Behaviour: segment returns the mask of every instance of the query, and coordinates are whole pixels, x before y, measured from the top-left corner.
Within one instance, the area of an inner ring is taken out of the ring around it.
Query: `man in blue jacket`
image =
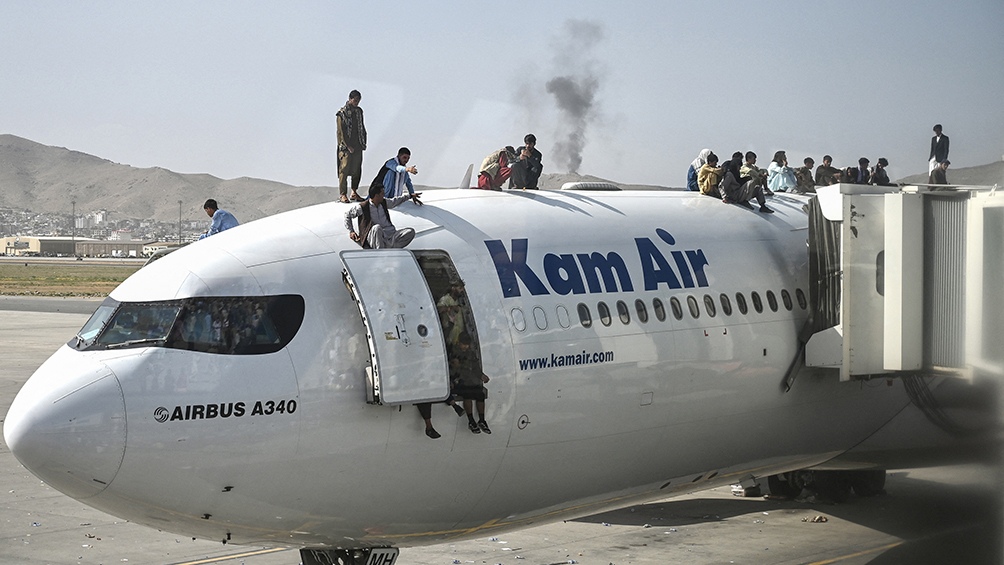
[[[240,222],[229,212],[219,209],[217,202],[213,199],[208,199],[204,205],[204,209],[208,216],[212,218],[212,222],[208,231],[199,237],[200,240],[215,234],[237,226]]]

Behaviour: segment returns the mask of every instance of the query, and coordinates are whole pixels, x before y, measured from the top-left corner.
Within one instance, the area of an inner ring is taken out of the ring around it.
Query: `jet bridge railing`
[[[936,371],[971,378],[975,372],[1004,375],[1004,350],[1000,336],[1004,334],[1004,301],[999,297],[1004,287],[1004,192],[992,187],[888,187],[842,184],[819,188],[810,206],[809,250],[811,315],[805,357],[806,366],[838,369],[841,380]]]

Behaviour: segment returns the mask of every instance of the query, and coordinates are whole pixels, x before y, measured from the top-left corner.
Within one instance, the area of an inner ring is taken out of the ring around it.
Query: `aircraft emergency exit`
[[[299,546],[306,564],[334,556],[394,560],[397,548],[475,537],[589,514],[683,492],[771,476],[775,488],[791,486],[796,469],[841,469],[865,493],[876,469],[941,462],[965,441],[936,426],[916,404],[903,380],[882,378],[843,383],[833,368],[805,366],[803,334],[821,299],[809,275],[807,196],[777,194],[772,215],[760,214],[691,192],[428,191],[423,207],[407,203],[390,211],[397,227],[413,227],[418,234],[407,249],[362,250],[348,238],[341,220],[349,205],[329,203],[257,220],[187,246],[138,271],[110,294],[81,330],[31,376],[10,407],[3,434],[13,453],[33,474],[75,499],[124,519],[189,536],[242,544]],[[486,418],[493,434],[477,433],[448,405],[460,339],[470,342],[468,361],[487,377]],[[992,420],[994,411],[960,400],[970,385],[949,377],[921,375],[913,382],[935,397],[951,391],[957,402],[944,410],[960,422]],[[442,437],[429,440],[416,404],[432,403],[432,423]]]

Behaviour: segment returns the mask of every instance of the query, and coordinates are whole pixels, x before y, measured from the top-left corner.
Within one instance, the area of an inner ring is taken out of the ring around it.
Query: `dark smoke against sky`
[[[603,29],[599,23],[581,20],[567,20],[561,29],[561,33],[552,39],[551,46],[557,75],[546,82],[546,90],[553,98],[559,113],[559,120],[553,148],[553,157],[559,167],[564,167],[568,172],[577,173],[582,161],[582,152],[587,140],[588,125],[597,117],[596,94],[600,87],[600,81],[597,69],[598,65],[591,52],[604,37]]]

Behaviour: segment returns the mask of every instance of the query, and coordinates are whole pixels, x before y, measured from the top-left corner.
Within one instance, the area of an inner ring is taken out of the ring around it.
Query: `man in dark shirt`
[[[938,166],[935,167],[931,173],[929,179],[929,184],[938,184],[947,185],[947,170],[951,162],[946,159],[946,160],[939,162]]]
[[[942,124],[937,124],[932,128],[935,134],[932,138],[931,143],[931,147],[929,159],[929,171],[933,173],[938,164],[944,161],[948,160],[949,150],[949,137],[942,134]]]
[[[511,164],[510,188],[537,189],[539,180],[542,170],[542,153],[535,149],[536,137],[531,133],[524,137],[524,145],[515,150],[518,157],[516,161]]]

